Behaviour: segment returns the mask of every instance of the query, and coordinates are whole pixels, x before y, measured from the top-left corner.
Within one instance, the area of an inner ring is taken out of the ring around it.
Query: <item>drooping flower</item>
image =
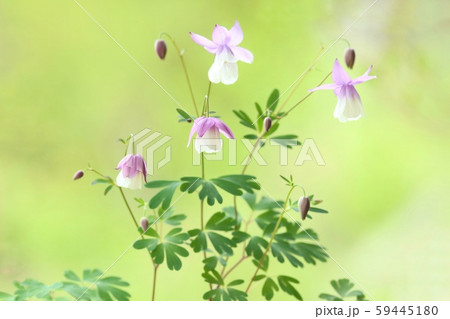
[[[138,154],[134,155],[132,154],[128,154],[120,161],[116,169],[120,169],[121,171],[116,178],[116,182],[118,186],[131,189],[141,189],[146,182],[147,168],[144,158]]]
[[[311,92],[318,90],[325,90],[332,89],[337,97],[338,101],[334,113],[334,117],[338,119],[342,122],[352,121],[357,120],[364,116],[364,113],[360,97],[354,86],[354,85],[362,83],[377,77],[375,76],[369,76],[372,66],[361,76],[354,79],[351,79],[349,75],[345,71],[336,58],[333,66],[332,77],[334,83],[322,85],[316,88],[309,90]]]
[[[194,42],[204,47],[209,52],[215,54],[214,62],[208,72],[209,80],[214,83],[232,84],[235,83],[238,78],[238,73],[237,62],[240,61],[247,63],[253,63],[253,54],[248,50],[238,46],[243,41],[243,33],[238,21],[236,21],[232,28],[228,31],[224,26],[216,25],[212,33],[212,41],[200,35],[190,32],[190,35]]]
[[[193,126],[190,132],[188,146],[189,146],[192,138],[195,133],[197,133],[197,137],[194,142],[195,148],[198,153],[204,152],[209,153],[214,153],[219,152],[222,148],[222,140],[220,137],[220,133],[230,139],[234,139],[234,135],[230,128],[221,120],[213,117],[200,117],[196,119],[195,118]]]

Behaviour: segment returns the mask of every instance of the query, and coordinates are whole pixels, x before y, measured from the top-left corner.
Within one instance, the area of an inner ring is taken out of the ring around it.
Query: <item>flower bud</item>
[[[298,201],[298,205],[299,211],[301,213],[301,217],[303,221],[305,219],[310,208],[310,202],[309,197],[302,196]]]
[[[140,224],[142,229],[144,232],[147,231],[149,225],[149,221],[146,217],[142,217],[140,220]]]
[[[353,49],[349,48],[348,48],[345,53],[344,59],[345,57],[345,62],[348,68],[351,69],[352,69],[355,61],[355,51]]]
[[[167,52],[167,47],[165,41],[161,39],[159,39],[155,41],[155,51],[158,56],[161,60],[164,60]]]
[[[272,119],[270,117],[266,117],[264,120],[263,125],[264,123],[264,127],[266,132],[269,131],[270,127],[271,129],[272,123]]]
[[[81,170],[79,170],[74,174],[73,179],[73,180],[77,180],[82,178],[84,176],[84,172]]]

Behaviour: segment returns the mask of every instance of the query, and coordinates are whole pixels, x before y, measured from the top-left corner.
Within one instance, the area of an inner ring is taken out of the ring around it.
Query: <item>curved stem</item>
[[[272,233],[271,237],[267,246],[253,275],[245,291],[247,294],[252,284],[268,253],[270,249],[272,243],[280,225],[283,218],[284,214],[286,211],[287,204],[289,200],[291,194],[294,189],[295,189],[296,185],[293,185],[289,191],[287,195],[286,199],[284,203],[283,210],[280,214],[275,227]]]
[[[310,92],[306,95],[296,103],[287,111],[275,121],[274,125],[278,122],[283,118],[285,117],[300,104],[303,102],[315,92]],[[317,86],[319,86],[323,84],[326,80],[332,73],[333,72],[329,72],[321,81]]]
[[[314,59],[316,62],[311,65],[310,66],[305,72],[301,79],[299,80],[294,88],[289,94],[288,96],[281,105],[277,112],[278,114],[283,110],[287,103],[291,98],[295,92],[301,84],[305,78],[306,76],[313,68],[318,61],[318,58],[322,53],[324,49],[322,46],[318,53]]]
[[[192,86],[187,69],[186,65],[184,60],[183,53],[178,47],[175,41],[169,34],[165,33],[161,33],[161,35],[159,36],[165,35],[172,43],[179,56],[182,66],[186,79],[195,110],[197,117],[199,116],[199,112],[198,111]]]

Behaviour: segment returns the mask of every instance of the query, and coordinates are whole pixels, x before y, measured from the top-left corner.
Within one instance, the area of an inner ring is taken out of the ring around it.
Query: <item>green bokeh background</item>
[[[169,179],[199,174],[199,167],[192,165],[192,149],[185,148],[190,125],[177,123],[176,105],[72,0],[14,1],[0,0],[0,291],[13,291],[12,281],[32,277],[48,283],[61,280],[64,269],[106,268],[136,239],[136,232],[116,190],[104,198],[103,188],[89,185],[92,175],[77,182],[71,180],[74,172],[90,163],[107,174],[115,175],[114,167],[124,153],[116,138],[148,128],[171,136],[172,160],[152,178]],[[266,148],[261,151],[269,166],[250,166],[248,172],[257,176],[265,189],[276,198],[284,198],[286,190],[278,175],[291,174],[311,192],[324,200],[323,207],[331,212],[305,222],[319,233],[320,241],[337,261],[377,300],[449,300],[450,294],[449,169],[450,109],[448,105],[450,83],[448,58],[450,22],[448,1],[380,1],[345,35],[357,52],[356,65],[350,76],[360,76],[371,63],[378,78],[358,87],[367,115],[360,121],[343,124],[332,117],[336,100],[332,92],[321,92],[314,95],[281,124],[280,133],[297,133],[301,139],[313,138],[327,164],[323,167],[310,162],[294,167],[297,151],[290,152],[289,166],[279,166],[277,148]],[[245,36],[242,46],[251,50],[255,57],[253,65],[239,64],[239,81],[232,86],[214,85],[211,96],[212,106],[239,136],[249,133],[232,114],[233,109],[246,109],[253,117],[254,101],[264,103],[273,88],[284,91],[307,68],[322,46],[328,46],[372,1],[356,1],[116,1],[95,0],[81,2],[89,13],[187,109],[192,110],[191,101],[178,60],[171,45],[165,62],[156,59],[152,44],[162,30],[170,33],[184,49],[198,103],[207,89],[207,71],[214,57],[190,40],[188,30],[209,36],[215,23],[230,27],[236,18],[241,23]],[[199,300],[206,287],[200,276],[201,257],[192,254],[178,273],[160,269],[157,296],[158,300]],[[332,261],[296,270],[285,264],[271,270],[276,274],[284,270],[301,281],[300,290],[306,300],[316,300],[320,292],[331,292],[329,280],[348,276]],[[147,256],[142,251],[130,250],[108,273],[121,276],[131,283],[130,291],[134,300],[148,300],[150,296],[151,270]],[[320,61],[293,96],[292,103],[299,99],[329,71],[335,58],[342,58],[346,43],[340,40]],[[188,216],[187,227],[195,227],[199,223],[198,204],[193,196],[185,196],[177,202],[176,209]],[[207,162],[207,176],[239,172],[240,166],[230,166],[224,161]],[[253,268],[250,264],[241,268],[240,278],[249,278]],[[138,193],[127,192],[129,199],[136,195],[149,198],[154,190]],[[250,300],[260,300],[259,287],[250,292]],[[245,148],[239,142],[238,161],[245,157]],[[290,300],[289,295],[277,294],[275,300]],[[213,213],[218,207],[208,208],[207,214]]]

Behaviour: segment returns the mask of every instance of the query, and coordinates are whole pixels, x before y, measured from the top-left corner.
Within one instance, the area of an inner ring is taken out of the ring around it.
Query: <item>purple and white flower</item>
[[[230,139],[234,139],[234,135],[230,128],[221,120],[213,117],[200,117],[196,119],[195,118],[193,126],[190,132],[188,146],[189,146],[192,138],[195,133],[197,133],[197,137],[194,142],[195,149],[199,153],[203,152],[208,153],[214,153],[219,152],[222,148],[222,140],[220,137],[220,133]]]
[[[213,83],[234,84],[238,78],[238,73],[237,62],[242,61],[246,63],[253,63],[253,54],[248,50],[237,46],[243,41],[243,33],[238,21],[236,21],[232,28],[228,31],[224,26],[216,25],[212,33],[212,41],[200,35],[190,32],[190,35],[194,42],[204,47],[209,52],[215,54],[214,62],[208,72],[209,80]]]
[[[146,177],[147,173],[147,167],[144,159],[141,155],[137,154],[128,154],[120,161],[116,169],[120,169],[121,171],[116,178],[116,182],[118,186],[131,189],[141,189],[147,181]]]
[[[337,97],[338,101],[334,113],[334,117],[338,119],[342,122],[353,121],[357,120],[364,116],[364,113],[360,97],[354,86],[354,85],[362,83],[377,77],[375,76],[369,76],[372,66],[361,76],[352,80],[342,67],[337,59],[336,59],[333,66],[332,77],[334,83],[322,85],[308,91],[311,92],[318,90],[325,90],[332,89]]]

